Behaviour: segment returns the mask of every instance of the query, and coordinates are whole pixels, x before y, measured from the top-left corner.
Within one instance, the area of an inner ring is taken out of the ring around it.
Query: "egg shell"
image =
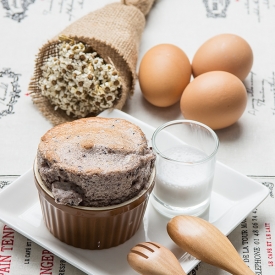
[[[243,81],[247,76],[252,68],[253,62],[253,53],[251,48],[249,44],[242,37],[232,34],[221,34],[211,38],[204,43],[197,51],[194,56],[192,62],[192,72],[194,77],[210,71],[225,71],[233,74],[239,78]]]
[[[141,91],[146,100],[152,104],[159,107],[165,107],[173,105],[180,100],[183,91],[188,84],[189,84],[192,72],[190,62],[183,50],[176,46],[171,44],[159,44],[147,51],[141,61],[139,71],[139,80]]]
[[[198,121],[207,125],[215,130],[227,127],[235,123],[242,115],[246,107],[247,101],[247,92],[245,87],[241,80],[232,74],[221,71],[215,71],[202,74],[196,78],[187,86],[182,95],[180,103],[180,107],[184,118]]]

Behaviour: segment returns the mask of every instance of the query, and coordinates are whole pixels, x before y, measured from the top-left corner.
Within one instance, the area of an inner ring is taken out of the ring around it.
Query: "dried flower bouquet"
[[[96,52],[87,52],[87,47],[82,42],[77,43],[73,41],[65,42],[58,44],[59,53],[59,57],[49,57],[45,64],[41,67],[42,75],[39,81],[39,86],[41,90],[41,94],[50,100],[53,105],[55,110],[59,108],[65,111],[68,116],[79,117],[85,117],[91,113],[96,114],[106,109],[113,107],[115,102],[118,101],[121,95],[121,79],[117,70],[112,64],[106,64],[102,58],[98,57]]]
[[[69,26],[40,49],[36,59],[34,75],[29,87],[33,101],[43,115],[55,125],[81,117],[94,116],[106,109],[113,108],[122,109],[129,95],[133,92],[136,78],[136,65],[140,40],[145,24],[145,16],[150,10],[154,0],[125,0],[120,3],[110,4],[83,17]]]

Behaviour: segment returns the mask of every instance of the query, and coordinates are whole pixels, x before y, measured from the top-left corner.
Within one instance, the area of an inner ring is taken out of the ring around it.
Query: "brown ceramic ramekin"
[[[65,243],[79,248],[95,250],[110,248],[122,244],[134,235],[142,222],[150,194],[154,186],[155,180],[155,169],[150,178],[148,188],[132,199],[121,204],[108,207],[92,207],[70,206],[58,204],[55,201],[52,194],[44,184],[39,174],[36,161],[34,162],[34,177],[39,196],[43,217],[47,228],[56,238]]]

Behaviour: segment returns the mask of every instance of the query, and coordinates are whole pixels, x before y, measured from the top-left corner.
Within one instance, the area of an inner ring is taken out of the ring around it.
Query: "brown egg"
[[[184,117],[187,119],[198,121],[207,125],[215,130],[227,127],[235,123],[241,116],[246,108],[247,100],[247,94],[246,89],[241,80],[232,74],[221,71],[214,71],[202,74],[196,78],[187,86],[182,95],[180,103],[181,111]]]
[[[160,44],[148,50],[142,59],[139,70],[139,81],[141,90],[143,95],[147,101],[156,106],[162,107],[166,107],[174,104],[180,100],[183,91],[190,81],[191,73],[191,65],[189,60],[185,53],[177,46],[170,44]]]
[[[192,61],[192,68],[193,76],[196,77],[201,74],[206,72],[213,71],[225,71],[233,74],[239,78],[243,81],[247,76],[252,68],[253,62],[253,54],[252,50],[250,46],[244,39],[239,36],[232,34],[221,34],[211,38],[202,45],[196,52]]]

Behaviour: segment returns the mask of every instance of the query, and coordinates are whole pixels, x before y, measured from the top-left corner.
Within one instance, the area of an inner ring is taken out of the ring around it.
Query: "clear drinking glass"
[[[215,132],[207,126],[199,122],[188,120],[176,120],[167,123],[157,128],[152,137],[152,143],[153,149],[157,156],[156,163],[156,184],[153,190],[151,201],[154,207],[162,214],[170,218],[180,214],[198,216],[204,213],[208,208],[210,203],[216,159],[216,155],[219,145],[219,140]]]

